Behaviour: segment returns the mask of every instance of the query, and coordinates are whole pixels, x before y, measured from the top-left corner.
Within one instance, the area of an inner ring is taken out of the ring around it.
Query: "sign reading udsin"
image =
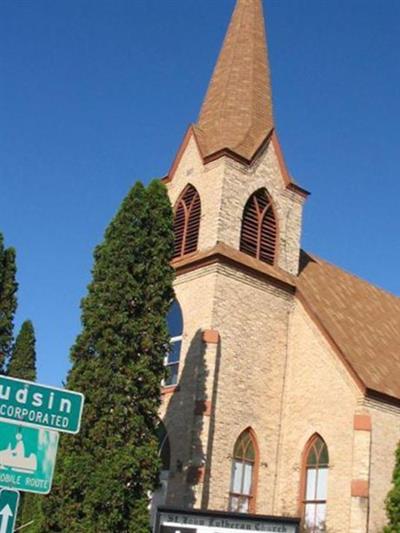
[[[8,422],[0,421],[0,487],[41,494],[46,494],[50,492],[57,453],[58,437],[58,432],[48,430],[40,428],[35,428]]]
[[[63,389],[54,388],[26,381],[3,376],[0,376],[0,419],[18,422],[24,425],[36,426],[55,430],[60,432],[75,433],[79,432],[84,399],[82,394]]]

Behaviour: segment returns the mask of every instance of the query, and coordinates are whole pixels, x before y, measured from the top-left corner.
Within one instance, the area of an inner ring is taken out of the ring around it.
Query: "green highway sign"
[[[63,389],[46,386],[27,381],[12,378],[0,375],[0,419],[18,422],[24,425],[52,429],[60,432],[75,433],[79,432],[84,400],[84,396],[82,394]]]
[[[10,489],[41,494],[46,494],[50,493],[56,459],[59,433],[41,428],[30,427],[18,424],[0,421],[0,487]]]
[[[13,533],[16,520],[19,501],[19,492],[12,490],[0,490],[0,533]]]

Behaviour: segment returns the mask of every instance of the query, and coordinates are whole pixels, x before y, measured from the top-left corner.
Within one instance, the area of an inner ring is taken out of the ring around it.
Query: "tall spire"
[[[196,129],[203,156],[206,157],[226,149],[250,161],[262,143],[274,127],[272,105],[272,95],[262,0],[237,0],[232,19],[201,110]]]

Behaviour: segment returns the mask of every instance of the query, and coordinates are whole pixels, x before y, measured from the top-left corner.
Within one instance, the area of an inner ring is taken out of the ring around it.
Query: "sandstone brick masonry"
[[[227,153],[236,147],[221,145],[221,153],[213,160],[200,150],[201,141],[207,145],[206,137],[198,127],[190,129],[166,182],[173,205],[189,182],[198,190],[202,202],[198,252],[177,262],[176,296],[183,310],[184,328],[178,386],[164,394],[161,414],[169,435],[171,447],[171,466],[166,504],[227,511],[234,444],[244,429],[251,428],[257,440],[259,464],[255,495],[257,513],[298,516],[302,511],[303,454],[307,444],[316,433],[326,441],[329,453],[328,491],[326,524],[328,533],[380,533],[385,523],[384,501],[390,486],[396,445],[400,437],[400,409],[381,401],[368,399],[368,381],[383,386],[391,378],[390,389],[375,388],[393,397],[395,391],[398,348],[395,335],[400,314],[391,312],[400,305],[391,297],[337,269],[308,256],[309,264],[299,275],[300,243],[304,192],[291,181],[284,166],[274,132],[269,142],[258,144],[257,156],[246,162],[257,135],[252,131],[245,152]],[[265,187],[272,198],[277,216],[279,247],[275,265],[257,269],[254,262],[220,252],[239,249],[242,214],[248,198],[261,187]],[[257,22],[247,44],[265,38],[258,19],[262,11],[260,0],[238,0],[238,8],[227,44],[228,48],[215,84],[224,86],[234,100],[249,80],[237,91],[227,72],[235,60],[235,75],[251,71],[233,50],[240,41],[241,28],[250,31],[252,20]],[[259,110],[251,108],[258,98],[252,98],[246,104],[257,120],[236,121],[235,106],[219,110],[220,99],[210,100],[207,106],[208,142],[218,147],[221,140],[246,131],[244,125],[257,123]],[[221,122],[215,122],[210,109],[221,111],[223,120],[238,129],[231,132],[217,131]],[[259,43],[253,59],[256,64],[265,45]],[[368,329],[361,332],[365,322],[365,306],[369,309]],[[376,317],[380,318],[379,335],[373,336]],[[358,299],[361,291],[366,296],[362,305]]]
[[[231,266],[217,263],[180,274],[176,281],[176,294],[184,315],[184,337],[178,391],[165,397],[162,413],[171,439],[172,464],[167,503],[172,504],[226,510],[228,505],[233,447],[238,435],[249,426],[255,431],[260,452],[256,510],[260,513],[298,515],[300,511],[300,487],[302,452],[312,434],[319,433],[327,443],[330,456],[327,523],[329,532],[365,532],[369,515],[369,532],[379,532],[385,521],[383,502],[390,484],[395,445],[400,435],[394,420],[400,421],[400,412],[393,408],[382,408],[379,404],[365,407],[362,392],[346,369],[335,351],[293,293]],[[189,181],[198,189],[202,204],[199,251],[208,250],[220,242],[238,249],[241,217],[245,203],[254,190],[265,185],[277,205],[281,243],[278,266],[293,274],[297,273],[302,206],[303,200],[298,194],[287,190],[272,143],[257,163],[247,170],[240,164],[224,157],[204,166],[193,137],[188,144],[169,187],[173,203]],[[204,343],[210,332],[216,332],[217,345]],[[200,402],[208,407],[202,414],[199,408]],[[382,451],[389,457],[382,465]],[[363,485],[364,493],[356,492]]]

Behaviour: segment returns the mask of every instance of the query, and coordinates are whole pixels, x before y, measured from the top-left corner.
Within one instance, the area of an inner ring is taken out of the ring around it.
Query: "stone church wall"
[[[391,486],[392,475],[395,462],[395,451],[400,440],[400,408],[373,401],[366,400],[365,404],[369,409],[371,416],[372,435],[371,444],[371,465],[369,495],[370,501],[369,529],[370,533],[381,533],[382,527],[387,521],[385,511],[384,501]]]
[[[290,324],[290,339],[285,391],[280,448],[278,484],[277,496],[274,512],[294,514],[298,513],[301,495],[300,490],[303,451],[310,438],[317,433],[324,439],[328,447],[329,455],[327,530],[332,533],[362,532],[366,529],[353,529],[350,522],[351,506],[351,487],[353,472],[354,438],[354,416],[357,410],[357,400],[361,397],[361,393],[331,347],[311,320],[301,304],[297,300]]]

